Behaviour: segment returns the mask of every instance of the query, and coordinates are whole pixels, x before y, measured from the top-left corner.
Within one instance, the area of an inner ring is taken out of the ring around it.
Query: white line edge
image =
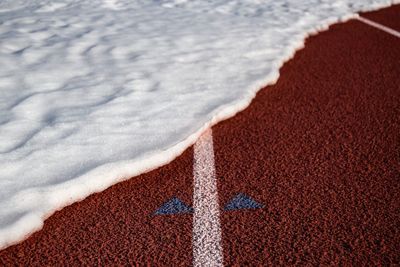
[[[370,20],[360,16],[359,15],[356,19],[370,26],[374,27],[392,35],[396,37],[400,38],[400,32],[397,31],[388,27]]]
[[[221,242],[220,209],[219,207],[216,176],[214,156],[212,132],[209,128],[199,139],[194,146],[194,167],[193,171],[194,177],[194,188],[193,205],[194,209],[193,224],[193,264],[195,267],[206,266],[223,266],[223,252]]]

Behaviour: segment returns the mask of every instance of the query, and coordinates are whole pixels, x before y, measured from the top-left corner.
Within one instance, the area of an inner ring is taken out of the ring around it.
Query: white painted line
[[[209,128],[199,139],[194,146],[194,195],[193,206],[194,210],[193,223],[193,264],[195,267],[200,266],[223,266],[223,255],[221,241],[220,210],[218,200],[217,186],[214,157],[212,132]]]
[[[360,16],[357,19],[362,22],[376,28],[381,30],[385,32],[395,36],[399,38],[400,38],[400,32],[375,22]]]

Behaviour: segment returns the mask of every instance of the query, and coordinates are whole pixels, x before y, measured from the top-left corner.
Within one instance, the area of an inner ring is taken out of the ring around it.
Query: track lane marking
[[[194,210],[193,223],[193,266],[223,266],[223,257],[221,241],[220,210],[218,199],[215,165],[212,134],[212,130],[208,129],[199,139],[194,146],[194,195],[193,206]]]
[[[360,16],[356,18],[356,19],[368,25],[376,28],[380,30],[390,34],[396,37],[400,38],[400,32],[397,31],[381,24],[375,22],[366,18]]]

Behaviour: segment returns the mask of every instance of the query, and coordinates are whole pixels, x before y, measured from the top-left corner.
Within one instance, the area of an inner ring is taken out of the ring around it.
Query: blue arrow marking
[[[224,210],[227,211],[243,209],[254,209],[263,208],[263,205],[260,204],[250,197],[242,193],[238,193],[225,207]]]
[[[175,214],[188,213],[192,213],[194,209],[187,205],[179,199],[175,197],[172,198],[172,199],[164,203],[161,207],[156,210],[154,214],[157,215],[168,215]]]

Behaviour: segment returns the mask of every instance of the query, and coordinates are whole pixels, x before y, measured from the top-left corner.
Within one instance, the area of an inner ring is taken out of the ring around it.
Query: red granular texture
[[[356,21],[334,26],[328,31],[308,39],[305,48],[281,69],[281,77],[276,85],[267,87],[260,91],[250,107],[233,118],[213,128],[215,154],[220,201],[222,207],[238,193],[245,193],[265,206],[261,209],[222,212],[222,233],[225,265],[259,266],[268,265],[381,265],[400,264],[400,201],[400,39]],[[173,196],[192,206],[193,182],[193,150],[191,148],[169,165],[119,184],[63,209],[46,220],[44,228],[23,242],[0,251],[0,266],[114,265],[187,266],[192,265],[192,218],[191,214],[154,216],[154,211]]]
[[[362,14],[362,16],[376,22],[393,29],[397,31],[400,31],[400,5],[396,5],[389,8],[386,8],[378,11],[366,13]]]
[[[305,48],[281,69],[281,76],[276,85],[267,87],[260,91],[248,109],[233,118],[214,127],[215,156],[221,205],[225,205],[238,193],[244,193],[264,205],[264,209],[223,212],[222,225],[224,257],[226,266],[304,265],[367,266],[400,264],[400,69],[400,39],[357,21],[351,21],[345,24],[335,25],[329,30],[307,40]]]
[[[192,175],[192,166],[193,152],[190,148],[181,156],[170,164],[151,172],[113,186],[101,193],[95,194],[80,202],[67,207],[57,212],[46,221],[44,228],[20,244],[8,248],[0,252],[0,266],[55,266],[66,265],[73,266],[92,265],[104,266],[137,265],[160,266],[189,266],[192,262],[192,214],[154,216],[154,211],[164,203],[173,197],[177,197],[189,205],[192,205],[193,182]]]

